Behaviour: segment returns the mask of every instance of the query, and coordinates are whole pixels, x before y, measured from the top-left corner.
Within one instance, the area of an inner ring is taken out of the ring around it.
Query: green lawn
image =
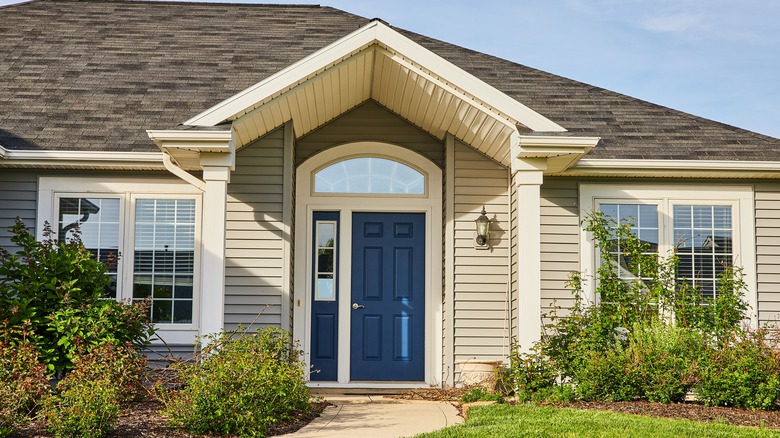
[[[524,404],[515,406],[507,405],[496,405],[470,408],[468,422],[435,432],[419,435],[418,437],[433,438],[456,437],[515,437],[523,436],[546,437],[618,437],[622,438],[651,436],[660,437],[780,437],[780,432],[767,429],[759,429],[684,420],[662,419],[603,411],[589,411]]]

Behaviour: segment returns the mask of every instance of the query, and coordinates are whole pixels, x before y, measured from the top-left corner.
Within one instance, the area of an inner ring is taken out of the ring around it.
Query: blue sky
[[[302,1],[289,0],[275,3],[310,3],[331,6],[370,18],[379,17],[393,25],[563,76],[708,118],[780,138],[780,0],[486,0],[476,1],[454,0],[338,0]],[[15,1],[0,0],[0,5]]]

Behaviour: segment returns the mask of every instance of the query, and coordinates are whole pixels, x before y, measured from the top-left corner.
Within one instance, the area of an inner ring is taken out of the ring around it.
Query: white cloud
[[[696,31],[706,30],[707,27],[702,16],[686,13],[677,13],[679,14],[650,17],[644,19],[640,21],[639,26],[644,29],[656,32],[671,33],[682,33]]]

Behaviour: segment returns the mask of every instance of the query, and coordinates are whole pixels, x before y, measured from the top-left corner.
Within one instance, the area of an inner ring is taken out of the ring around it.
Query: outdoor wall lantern
[[[486,211],[484,205],[480,216],[475,220],[477,237],[476,238],[476,242],[479,247],[486,247],[488,243],[489,235],[490,229],[489,231],[490,219],[486,215]]]

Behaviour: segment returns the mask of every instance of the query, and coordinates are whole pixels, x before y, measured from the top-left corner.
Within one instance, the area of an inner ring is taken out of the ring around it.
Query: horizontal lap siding
[[[19,250],[16,246],[11,246],[9,227],[13,225],[17,217],[22,218],[25,224],[34,232],[36,219],[37,199],[37,174],[24,171],[20,171],[0,169],[0,246],[12,252]]]
[[[563,179],[546,178],[541,188],[541,234],[540,238],[541,248],[541,288],[542,312],[548,314],[557,306],[567,308],[573,304],[573,296],[571,290],[566,287],[566,282],[571,272],[580,270],[579,251],[579,244],[580,234],[578,204],[578,186],[576,181]]]
[[[322,150],[333,146],[352,142],[373,141],[390,143],[405,147],[418,152],[435,162],[439,167],[443,167],[444,163],[442,142],[436,139],[373,101],[367,102],[348,112],[300,139],[296,145],[296,164],[299,164],[314,154]]]
[[[758,314],[759,324],[778,324],[780,320],[780,239],[777,238],[780,234],[780,184],[775,183],[757,184],[755,190],[756,216],[757,288]]]
[[[283,205],[283,129],[279,129],[236,152],[236,168],[228,185],[226,235],[226,245],[225,328],[229,330],[236,328],[239,324],[245,326],[252,324],[281,326],[282,282],[283,270],[288,268],[283,262],[283,231],[282,215]]]
[[[454,269],[455,283],[454,300],[454,358],[456,364],[471,361],[503,360],[508,356],[509,338],[508,303],[510,222],[509,218],[507,169],[460,142],[455,143],[454,205],[455,250]],[[491,222],[491,250],[474,249],[475,221],[484,205]]]

